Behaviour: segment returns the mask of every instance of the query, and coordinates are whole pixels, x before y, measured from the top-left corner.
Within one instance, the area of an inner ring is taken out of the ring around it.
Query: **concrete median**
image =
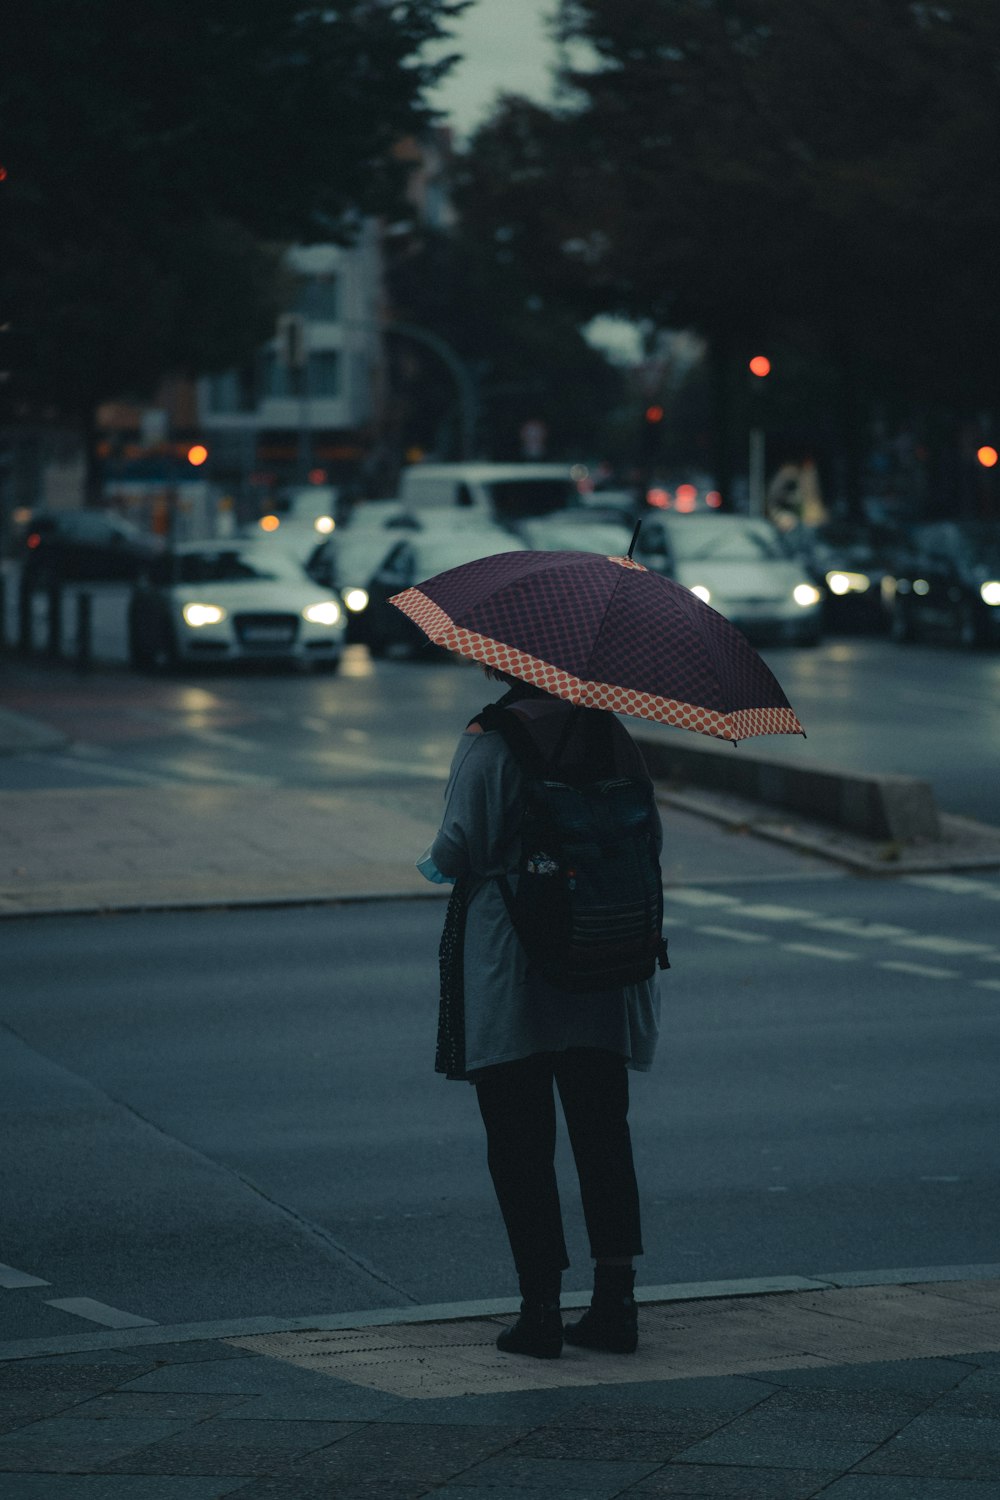
[[[637,737],[654,780],[673,788],[693,788],[733,796],[783,810],[870,839],[903,843],[941,839],[942,827],[932,790],[928,782],[907,776],[858,773],[806,764],[798,765],[748,750],[742,745],[688,743],[683,739],[656,738],[639,733]]]

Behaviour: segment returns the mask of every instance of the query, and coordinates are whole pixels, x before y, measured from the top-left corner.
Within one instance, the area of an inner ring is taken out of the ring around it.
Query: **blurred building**
[[[293,293],[272,337],[247,366],[206,376],[197,382],[198,425],[210,452],[212,478],[225,486],[260,490],[263,496],[285,483],[351,483],[370,447],[378,397],[381,358],[380,309],[381,261],[379,227],[369,220],[352,247],[325,244],[289,247],[286,258]]]

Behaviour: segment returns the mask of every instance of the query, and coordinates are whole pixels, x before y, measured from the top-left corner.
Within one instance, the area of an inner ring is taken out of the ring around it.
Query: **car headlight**
[[[705,604],[709,604],[711,600],[711,595],[710,591],[706,586],[700,585],[695,585],[690,587],[691,592]]]
[[[364,588],[354,587],[346,590],[343,595],[344,602],[347,609],[353,613],[359,613],[365,610],[369,602],[369,594]]]
[[[310,623],[326,626],[336,625],[341,619],[341,609],[335,600],[331,599],[318,602],[302,610],[302,617]]]
[[[837,596],[844,596],[852,592],[863,593],[869,589],[871,582],[870,578],[862,573],[837,570],[826,574],[825,580],[830,592]]]
[[[804,608],[816,605],[820,602],[822,596],[818,588],[811,584],[803,582],[797,585],[793,590],[792,596],[796,604]]]
[[[336,524],[334,518],[328,515],[322,515],[315,519],[313,525],[316,532],[323,535],[329,535],[335,530]]]
[[[185,623],[191,627],[196,628],[220,623],[228,616],[224,608],[215,605],[200,603],[188,603],[183,606],[182,613]]]
[[[1000,581],[994,580],[990,580],[983,583],[980,588],[980,595],[984,603],[990,606],[1000,606]]]

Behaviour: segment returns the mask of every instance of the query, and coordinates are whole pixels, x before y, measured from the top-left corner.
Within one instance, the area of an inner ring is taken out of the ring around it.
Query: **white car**
[[[337,528],[338,490],[331,486],[307,486],[273,499],[267,512],[251,525],[242,529],[242,535],[245,539],[279,547],[304,563],[319,542],[334,533]]]
[[[703,513],[684,516],[655,516],[644,519],[633,555],[636,561],[683,584],[750,637],[808,645],[817,645],[822,632],[823,596],[771,522],[732,514]]]
[[[612,516],[606,511],[575,506],[543,517],[527,518],[518,522],[516,532],[531,549],[560,551],[569,550],[589,551],[612,556],[626,554],[633,529],[626,519]]]
[[[128,642],[131,665],[148,670],[163,662],[171,667],[182,663],[257,660],[297,662],[333,672],[339,664],[345,638],[345,613],[337,594],[308,578],[300,564],[278,549],[238,541],[185,543],[156,561],[136,583],[128,607]]]
[[[373,656],[395,655],[409,657],[433,651],[426,638],[406,615],[387,602],[391,596],[448,569],[497,553],[527,550],[526,544],[503,530],[477,518],[476,524],[456,525],[454,512],[443,513],[440,526],[431,524],[425,511],[420,530],[402,534],[391,545],[369,585],[370,598],[366,611],[366,639]]]

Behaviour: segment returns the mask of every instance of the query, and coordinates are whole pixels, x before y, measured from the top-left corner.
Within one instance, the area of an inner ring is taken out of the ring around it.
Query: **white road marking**
[[[837,961],[857,960],[858,955],[850,951],[830,948],[804,943],[786,943],[781,945],[786,951],[807,956]]]
[[[257,787],[269,789],[279,785],[279,779],[272,777],[219,769],[200,762],[179,760],[155,759],[148,763],[161,768],[170,776],[178,780],[185,786],[208,784]]]
[[[879,962],[878,966],[883,969],[930,978],[941,979],[958,978],[957,971],[939,968],[902,961],[894,961],[888,960]]]
[[[107,1327],[118,1329],[143,1326],[157,1326],[155,1320],[140,1317],[87,1297],[59,1299],[47,1299],[47,1304]]]
[[[671,888],[667,894],[667,899],[691,906],[736,906],[740,904],[736,898],[697,888]]]
[[[1000,991],[1000,980],[991,979],[979,980],[974,981],[975,986],[992,990]]]
[[[4,1264],[0,1264],[0,1289],[17,1289],[32,1286],[46,1286],[51,1284],[40,1278],[31,1275]]]
[[[961,1177],[957,1175],[945,1174],[939,1174],[935,1175],[922,1175],[919,1180],[923,1182],[936,1183],[957,1183],[962,1181]]]
[[[697,932],[745,943],[765,943],[771,940],[766,935],[715,925],[702,925],[695,928]]]
[[[959,895],[976,895],[988,900],[1000,901],[1000,885],[987,883],[964,877],[943,874],[904,877],[905,883]]]
[[[805,924],[812,930],[837,933],[847,936],[875,940],[902,938],[910,935],[911,930],[889,924],[869,923],[857,918],[844,917],[812,920]]]
[[[53,767],[93,776],[97,776],[126,785],[162,787],[166,784],[176,784],[173,779],[141,771],[124,768],[98,758],[99,753],[89,748],[80,747],[78,751],[65,755],[25,756],[24,760],[38,766]]]
[[[940,935],[929,934],[896,940],[895,946],[913,948],[952,957],[973,954],[988,954],[995,951],[994,946],[990,944],[967,941]]]
[[[814,912],[797,908],[773,904],[742,905],[739,915],[767,921],[805,921],[816,916]]]

